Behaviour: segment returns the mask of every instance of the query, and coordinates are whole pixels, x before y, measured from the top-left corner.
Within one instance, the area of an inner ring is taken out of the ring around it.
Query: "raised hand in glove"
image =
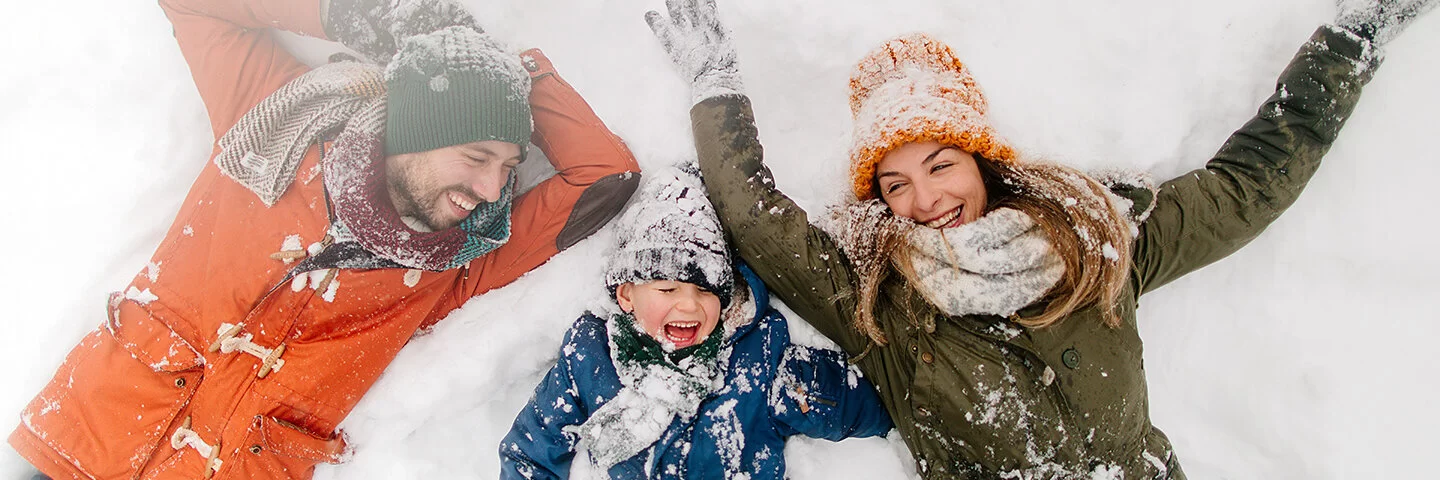
[[[327,35],[376,62],[382,64],[388,63],[397,52],[402,39],[415,35],[431,33],[452,26],[466,26],[483,33],[483,29],[469,12],[455,0],[321,0],[328,3],[324,20]]]
[[[720,22],[714,0],[667,0],[668,17],[652,10],[645,14],[645,19],[683,76],[691,82],[692,99],[696,103],[712,97],[728,94],[739,94],[743,88],[736,62],[736,52],[728,37],[728,33]]]
[[[1335,23],[1379,45],[1383,45],[1397,36],[1416,18],[1439,4],[1440,0],[1337,0],[1339,12]]]

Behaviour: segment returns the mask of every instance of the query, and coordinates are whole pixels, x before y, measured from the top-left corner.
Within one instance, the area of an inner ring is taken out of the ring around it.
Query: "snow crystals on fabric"
[[[446,75],[453,72],[470,72],[504,87],[509,101],[521,102],[528,101],[531,84],[531,79],[519,56],[510,52],[508,47],[490,35],[476,34],[470,27],[452,26],[435,32],[403,39],[403,46],[386,68],[385,79],[397,78],[404,69],[414,70],[430,78],[429,87],[438,93],[449,88],[450,82]]]
[[[377,63],[383,64],[389,62],[396,49],[397,40],[454,25],[469,26],[477,31],[482,31],[477,21],[461,4],[452,0],[352,0],[331,2],[330,12],[326,20],[327,34]]]
[[[162,262],[157,261],[147,263],[145,274],[148,280],[152,283],[156,282],[160,273]]]
[[[740,73],[737,66],[737,54],[733,44],[729,39],[729,31],[719,21],[714,2],[701,2],[694,6],[693,15],[654,15],[647,18],[665,50],[670,56],[684,78],[692,79],[691,90],[693,104],[717,96],[740,93],[743,87]]]
[[[1430,0],[1396,0],[1392,1],[1340,0],[1336,2],[1339,10],[1336,22],[1338,29],[1351,36],[1363,38],[1368,37],[1370,41],[1361,41],[1367,46],[1366,51],[1361,57],[1366,60],[1373,59],[1375,55],[1371,44],[1380,45],[1386,44],[1400,34],[1412,20],[1438,4]]]
[[[436,92],[443,92],[448,89],[449,85],[448,77],[446,77],[443,73],[432,78],[429,83],[429,87]]]
[[[282,242],[280,249],[281,252],[288,252],[301,251],[303,243],[301,237],[297,234],[290,234]],[[284,258],[283,262],[287,264],[294,262],[296,260],[292,258]]]
[[[146,305],[154,301],[160,299],[148,289],[140,290],[133,286],[132,286],[125,292],[125,298],[136,302],[141,305]]]
[[[737,400],[732,398],[724,402],[712,411],[706,414],[714,421],[707,427],[709,432],[716,440],[716,444],[719,449],[718,454],[725,468],[727,478],[742,480],[749,480],[749,474],[742,466],[741,462],[745,446],[745,439],[743,427],[736,413]]]
[[[333,303],[334,301],[340,285],[340,281],[336,277],[332,277],[326,289],[320,294],[323,300]]]
[[[851,177],[853,192],[860,201],[874,198],[873,178],[876,166],[883,155],[906,142],[934,140],[995,161],[1007,162],[1014,160],[1015,152],[994,130],[985,117],[988,105],[982,92],[964,64],[957,59],[948,45],[928,35],[916,33],[892,39],[863,57],[852,72],[850,82],[850,105],[855,124],[851,150]]]
[[[930,302],[949,315],[988,314],[1007,316],[1038,300],[1061,279],[1065,270],[1064,263],[1054,251],[1048,238],[1028,215],[1010,208],[1001,208],[988,213],[975,221],[952,229],[915,228],[909,233],[911,260],[919,289]]]
[[[691,164],[659,172],[637,197],[637,203],[628,210],[617,224],[617,246],[606,269],[606,285],[612,288],[623,283],[641,283],[657,280],[683,281],[701,286],[722,298],[722,304],[728,304],[734,280],[728,250],[718,218],[698,175],[698,168]]]

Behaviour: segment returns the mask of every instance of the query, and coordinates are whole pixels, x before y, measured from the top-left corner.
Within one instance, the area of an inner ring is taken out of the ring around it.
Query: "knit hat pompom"
[[[680,281],[697,285],[719,297],[722,308],[728,306],[732,295],[734,269],[719,220],[701,181],[698,168],[692,163],[658,172],[637,197],[635,202],[617,223],[617,244],[606,268],[605,281],[612,298],[618,286],[624,283],[644,283],[660,280]]]
[[[385,154],[391,155],[424,151],[478,141],[498,140],[525,146],[529,141],[533,127],[529,104],[530,78],[518,55],[493,37],[464,26],[453,26],[403,39],[399,51],[387,66],[385,73],[388,96],[386,117]]]
[[[854,121],[854,132],[851,150],[851,177],[854,194],[860,201],[875,198],[874,180],[877,164],[886,154],[907,143],[933,140],[994,161],[1013,162],[1016,156],[1012,147],[994,130],[985,117],[988,105],[983,93],[969,71],[948,45],[924,33],[914,33],[890,40],[861,59],[853,70],[850,81],[850,104]]]

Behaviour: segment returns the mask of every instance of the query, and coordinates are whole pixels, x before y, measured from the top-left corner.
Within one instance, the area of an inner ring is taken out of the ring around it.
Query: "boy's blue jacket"
[[[657,443],[638,455],[614,466],[608,472],[611,479],[657,478],[672,479],[726,479],[746,474],[753,480],[784,478],[784,440],[797,433],[832,440],[885,434],[893,427],[871,384],[847,365],[842,353],[791,344],[785,318],[771,306],[765,285],[743,264],[739,269],[750,288],[757,312],[753,321],[737,328],[727,341],[731,351],[725,371],[725,385],[701,402],[698,414],[686,420],[677,417]],[[605,320],[587,313],[567,333],[556,364],[548,373],[500,445],[502,479],[535,478],[568,478],[576,440],[574,435],[562,432],[563,427],[583,424],[591,413],[618,394],[622,386],[611,358]]]

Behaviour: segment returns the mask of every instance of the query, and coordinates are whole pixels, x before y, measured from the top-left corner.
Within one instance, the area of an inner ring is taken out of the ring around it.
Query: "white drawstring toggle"
[[[190,418],[186,418],[182,426],[178,427],[171,438],[171,445],[174,449],[179,450],[187,446],[194,448],[201,455],[207,459],[207,478],[221,467],[223,461],[218,458],[219,445],[212,446],[204,442],[196,432],[190,429]]]
[[[253,335],[248,333],[236,335],[240,330],[233,324],[223,323],[217,333],[221,336],[219,340],[219,351],[226,354],[233,353],[238,351],[252,355],[260,359],[262,364],[259,374],[262,378],[272,371],[277,371],[284,365],[284,360],[279,358],[285,349],[284,343],[273,349],[266,348],[252,342]]]

